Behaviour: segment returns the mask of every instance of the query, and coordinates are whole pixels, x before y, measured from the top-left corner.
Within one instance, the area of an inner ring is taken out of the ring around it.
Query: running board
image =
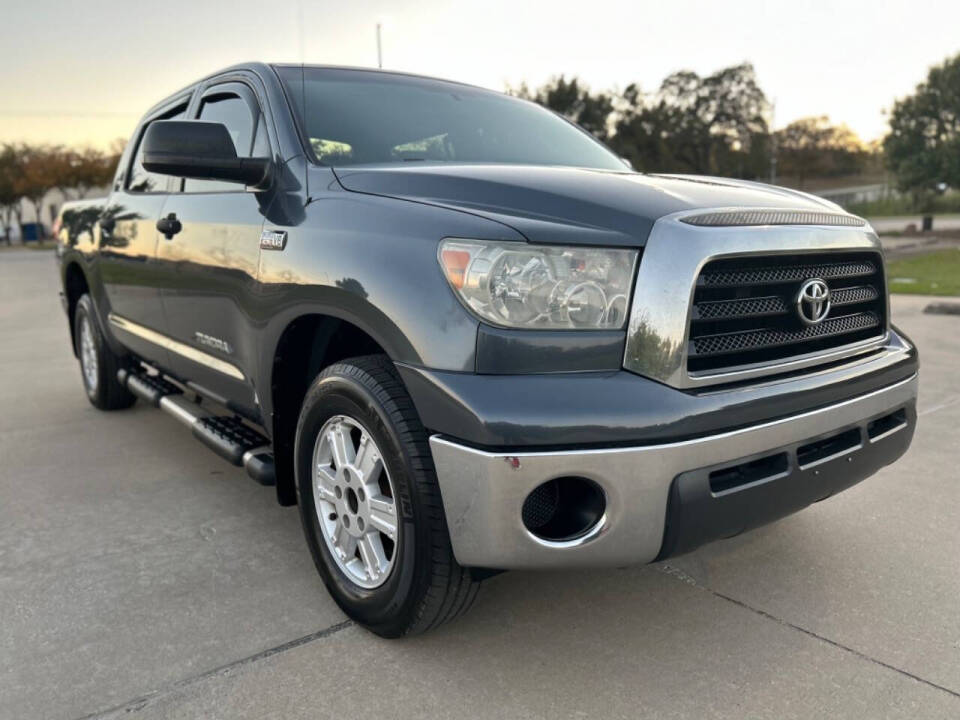
[[[119,382],[137,397],[167,413],[192,430],[193,435],[210,449],[236,466],[244,468],[250,477],[260,484],[267,486],[275,485],[275,468],[271,445],[268,439],[236,417],[219,416],[205,411],[198,402],[187,398],[180,387],[160,376],[119,369],[117,376]]]
[[[164,397],[169,395],[182,394],[182,390],[159,375],[152,375],[132,372],[121,368],[118,372],[118,381],[137,397],[158,408],[160,407],[160,400]]]

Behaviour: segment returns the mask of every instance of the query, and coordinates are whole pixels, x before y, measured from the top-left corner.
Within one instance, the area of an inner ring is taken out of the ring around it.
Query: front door
[[[157,257],[164,276],[161,293],[170,339],[172,371],[183,379],[247,417],[258,418],[257,388],[253,385],[257,354],[252,331],[254,302],[258,280],[259,242],[270,194],[249,192],[238,183],[185,179],[178,192],[172,193],[163,209],[163,217],[176,216],[178,232],[159,236]],[[254,94],[244,83],[232,82],[212,86],[204,92],[197,108],[196,119],[225,124],[241,157],[265,157],[271,154],[263,117]]]

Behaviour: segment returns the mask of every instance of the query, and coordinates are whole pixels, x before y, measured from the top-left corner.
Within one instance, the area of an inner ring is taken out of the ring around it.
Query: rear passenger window
[[[149,123],[143,126],[138,141],[138,145],[127,177],[126,186],[127,191],[133,193],[162,192],[166,190],[167,176],[148,172],[143,168],[142,159],[143,154],[142,141]],[[150,122],[157,120],[172,120],[183,119],[186,112],[186,104],[151,120]]]
[[[248,103],[237,95],[216,95],[203,101],[198,119],[202,121],[220,123],[226,127],[232,139],[239,157],[250,157],[254,140],[257,120]],[[200,180],[187,178],[184,184],[184,192],[211,192],[238,191],[243,189],[240,184],[213,180]]]

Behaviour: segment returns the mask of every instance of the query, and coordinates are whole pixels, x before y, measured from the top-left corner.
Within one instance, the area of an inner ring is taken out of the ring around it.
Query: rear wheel
[[[88,294],[83,294],[77,302],[74,319],[74,335],[84,389],[92,405],[103,410],[110,410],[127,408],[134,404],[136,398],[117,380],[117,371],[127,362],[126,358],[115,355],[109,348],[96,320],[92,300]]]
[[[306,538],[319,572],[334,599],[349,616],[381,636],[395,637],[422,632],[465,613],[475,598],[479,585],[453,556],[426,433],[390,360],[379,355],[349,359],[331,366],[315,379],[305,398],[298,425],[295,444],[298,502]]]

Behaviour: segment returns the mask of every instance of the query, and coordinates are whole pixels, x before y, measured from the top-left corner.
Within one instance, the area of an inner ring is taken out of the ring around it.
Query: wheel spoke
[[[375,482],[382,467],[382,460],[375,444],[368,434],[364,433],[361,438],[354,462],[355,465],[361,474],[363,484],[369,484]]]
[[[336,480],[335,475],[331,469],[322,465],[317,465],[315,477],[315,485],[317,493],[324,499],[333,502],[336,500],[335,491]]]
[[[343,553],[344,559],[348,561],[355,556],[357,545],[357,540],[352,536],[341,522],[337,525],[335,540],[336,545]]]
[[[392,539],[395,539],[397,526],[397,522],[395,506],[392,500],[381,496],[369,498],[370,513],[369,516],[369,524]]]
[[[341,469],[346,465],[352,464],[355,458],[355,449],[348,430],[343,423],[339,423],[328,430],[328,441],[330,444],[334,465],[337,470]]]
[[[386,556],[379,535],[368,533],[359,540],[359,546],[360,552],[368,577],[372,580],[378,579],[386,564]]]

